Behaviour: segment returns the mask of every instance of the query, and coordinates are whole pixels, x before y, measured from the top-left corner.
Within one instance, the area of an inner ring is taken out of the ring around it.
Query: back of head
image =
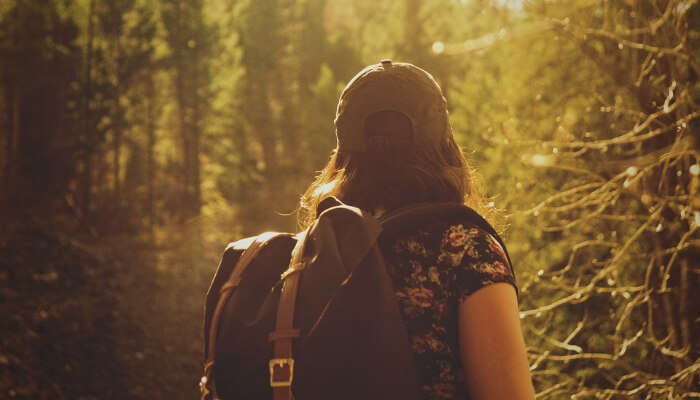
[[[446,101],[436,80],[427,71],[407,63],[393,63],[388,59],[361,70],[346,86],[339,100],[335,121],[337,144],[328,163],[301,198],[299,221],[303,227],[315,218],[317,205],[327,196],[335,196],[345,203],[370,211],[379,209],[390,210],[409,204],[425,202],[462,202],[469,197],[472,187],[470,171],[461,151],[455,142],[449,122]]]
[[[436,80],[426,71],[408,63],[393,63],[389,60],[384,60],[379,64],[370,65],[358,73],[347,85],[340,97],[335,118],[336,133],[339,151],[360,153],[377,150],[373,145],[372,136],[367,136],[366,125],[369,117],[378,112],[391,111],[402,114],[410,121],[412,131],[407,138],[409,142],[397,141],[392,145],[410,145],[417,149],[430,147],[436,148],[448,141],[452,136],[448,118],[446,101]]]

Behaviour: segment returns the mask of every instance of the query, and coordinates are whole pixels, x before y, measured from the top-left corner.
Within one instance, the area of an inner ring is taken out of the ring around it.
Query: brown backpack
[[[233,243],[227,247],[207,295],[205,318],[205,373],[201,381],[202,399],[304,399],[421,399],[412,350],[378,243],[381,238],[391,238],[403,231],[414,229],[427,219],[460,217],[489,232],[505,247],[496,233],[476,212],[461,204],[432,204],[414,205],[396,211],[379,220],[358,209],[329,198],[321,204],[322,211],[311,227],[299,234],[267,233]]]

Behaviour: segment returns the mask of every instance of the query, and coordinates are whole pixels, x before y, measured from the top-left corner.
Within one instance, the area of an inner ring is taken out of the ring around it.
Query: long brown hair
[[[345,203],[366,210],[373,211],[379,209],[389,211],[405,205],[424,202],[463,202],[483,214],[488,214],[476,182],[476,175],[450,134],[448,139],[438,149],[426,148],[417,148],[410,151],[358,152],[345,152],[334,149],[327,164],[301,197],[298,215],[298,223],[302,229],[308,227],[316,217],[316,210],[321,201],[330,196],[335,196]]]

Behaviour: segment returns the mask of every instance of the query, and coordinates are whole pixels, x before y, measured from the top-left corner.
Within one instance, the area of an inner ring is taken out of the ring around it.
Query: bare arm
[[[472,399],[478,400],[501,399],[534,399],[534,394],[525,347],[520,324],[516,293],[513,287],[506,283],[496,283],[476,291],[461,302],[459,308],[459,335],[460,351],[465,373],[466,380]]]

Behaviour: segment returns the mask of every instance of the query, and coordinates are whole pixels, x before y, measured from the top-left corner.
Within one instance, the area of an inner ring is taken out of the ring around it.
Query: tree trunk
[[[175,76],[176,97],[179,113],[179,133],[182,145],[182,173],[183,181],[180,206],[181,206],[180,215],[185,218],[199,215],[201,205],[200,172],[199,154],[200,138],[199,126],[201,115],[200,97],[198,90],[201,58],[196,47],[192,52],[192,57],[185,62],[185,47],[191,47],[182,36],[183,31],[194,33],[201,27],[201,9],[192,10],[192,17],[197,25],[185,27],[185,22],[183,18],[183,3],[179,0],[175,5],[175,28],[178,36],[175,41],[176,45],[174,52],[175,66]],[[193,4],[192,7],[201,7],[201,4]],[[194,43],[195,48],[199,43]]]
[[[190,170],[189,170],[191,189],[190,190],[190,205],[192,215],[196,216],[200,215],[201,203],[200,170],[199,151],[200,153],[200,130],[201,108],[201,100],[198,92],[200,81],[199,77],[204,73],[200,64],[202,61],[199,48],[195,48],[193,54],[193,75],[191,79],[192,85],[192,117],[190,129],[191,136],[190,141],[191,145],[190,152]],[[201,16],[198,15],[198,24],[201,25]],[[199,25],[197,29],[202,29]]]
[[[155,100],[153,75],[147,77],[147,85],[146,89],[147,93],[147,119],[146,123],[147,137],[147,207],[149,218],[149,227],[151,238],[153,238],[154,228],[156,219],[154,205],[154,178],[155,174],[154,159],[155,135],[155,109],[154,104]]]
[[[118,127],[113,133],[113,190],[114,202],[118,205],[121,200],[120,173],[120,154],[122,134],[120,129]]]
[[[120,179],[121,165],[120,158],[124,124],[122,111],[120,102],[122,81],[121,60],[121,49],[119,36],[114,36],[114,45],[116,56],[116,63],[115,67],[116,83],[114,101],[114,115],[115,127],[113,131],[113,183],[114,201],[118,208],[121,202],[121,183]]]
[[[10,134],[8,137],[7,145],[6,164],[4,167],[4,184],[0,193],[0,200],[5,201],[11,201],[11,195],[15,190],[15,186],[18,181],[17,176],[19,161],[19,144],[21,132],[20,111],[21,98],[19,76],[19,67],[21,60],[19,59],[20,27],[20,7],[18,3],[15,7],[14,17],[15,23],[13,46],[16,63],[13,71],[14,77],[11,81],[10,93],[8,102],[10,122]]]
[[[179,124],[178,128],[181,141],[182,166],[181,175],[183,178],[182,190],[180,194],[178,215],[185,216],[189,214],[189,191],[190,187],[189,176],[189,150],[190,146],[188,138],[187,125],[187,111],[185,95],[185,76],[182,45],[184,45],[182,37],[182,5],[181,1],[175,1],[175,28],[176,36],[174,53],[176,81],[175,80],[176,98],[178,109],[178,116]]]
[[[92,81],[91,77],[92,69],[92,55],[94,35],[94,0],[90,0],[89,4],[87,37],[85,53],[84,88],[83,111],[82,115],[83,123],[84,137],[82,145],[84,146],[84,156],[82,166],[83,167],[80,180],[80,195],[81,199],[80,203],[82,224],[89,218],[92,199],[92,139],[94,132],[92,128],[90,113],[90,102],[92,98]]]
[[[200,100],[198,95],[194,94],[193,115],[193,119],[191,129],[192,134],[191,143],[190,161],[191,165],[191,200],[192,214],[196,216],[200,214],[201,205],[200,164],[199,158],[200,146],[200,133],[199,129],[200,113]]]

